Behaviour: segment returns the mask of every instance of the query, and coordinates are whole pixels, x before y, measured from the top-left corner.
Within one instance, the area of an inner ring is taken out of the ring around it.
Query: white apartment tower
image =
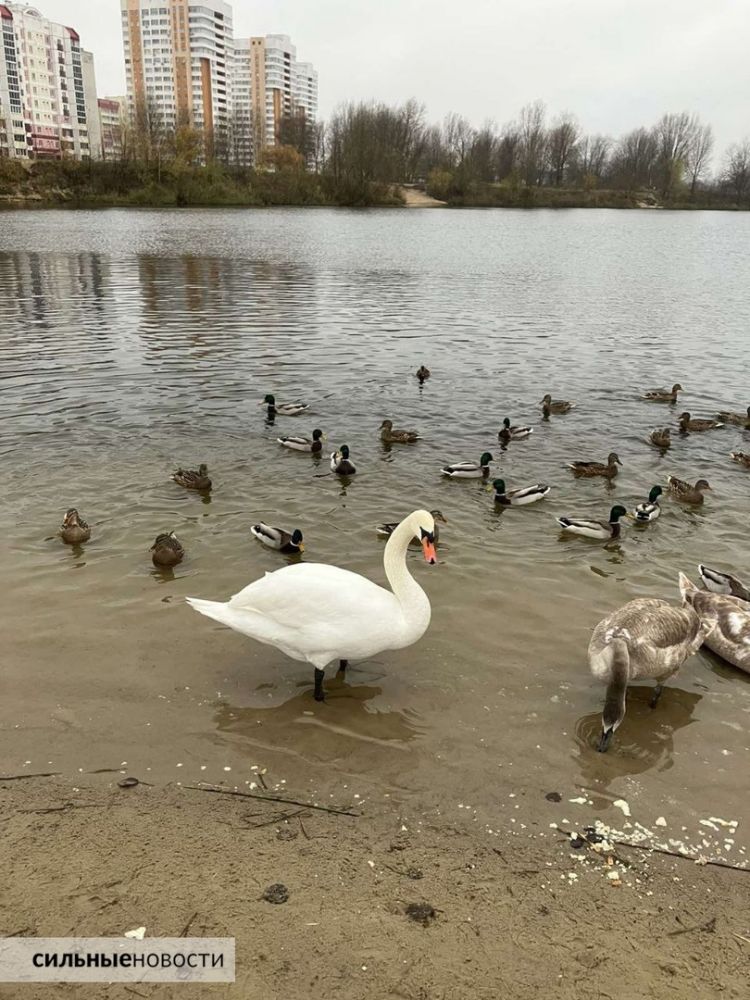
[[[93,56],[81,49],[80,38],[75,29],[47,20],[36,7],[26,4],[9,2],[0,4],[0,156],[35,158],[65,158],[86,159],[98,155],[98,118]]]
[[[314,122],[317,114],[318,75],[311,64],[298,62],[295,48],[288,35],[275,34],[235,40],[235,81],[234,102],[235,114],[245,120],[251,119],[254,154],[256,158],[263,149],[279,143],[281,123],[285,117],[303,114],[308,121]]]
[[[127,92],[130,111],[137,119],[139,115],[156,116],[160,126],[169,129],[185,124],[204,131],[209,140],[228,125],[231,105],[231,77],[233,54],[232,8],[225,0],[120,0],[124,46]]]

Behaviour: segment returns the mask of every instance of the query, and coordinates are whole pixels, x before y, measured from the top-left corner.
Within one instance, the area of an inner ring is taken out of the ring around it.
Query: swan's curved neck
[[[384,555],[384,565],[385,573],[394,595],[400,603],[405,617],[410,625],[425,627],[430,617],[430,605],[426,594],[409,572],[406,565],[406,555],[409,544],[413,536],[413,530],[405,520],[392,533],[386,545]]]

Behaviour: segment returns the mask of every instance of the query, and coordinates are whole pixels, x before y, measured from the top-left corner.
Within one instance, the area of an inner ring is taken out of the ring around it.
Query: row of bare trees
[[[332,116],[325,133],[325,163],[334,176],[359,184],[367,181],[408,182],[442,174],[445,183],[494,183],[507,181],[527,186],[611,187],[631,191],[647,188],[666,200],[686,192],[691,195],[711,184],[722,184],[740,200],[750,195],[747,175],[749,140],[728,149],[718,177],[710,175],[715,141],[711,127],[689,112],[664,114],[652,127],[640,127],[616,139],[602,134],[586,135],[573,115],[565,112],[550,120],[542,101],[525,106],[517,118],[500,128],[489,122],[477,129],[463,116],[451,112],[440,125],[427,123],[424,107],[412,99],[397,108],[375,103],[345,105]]]
[[[574,115],[564,112],[550,119],[544,104],[538,101],[523,107],[516,119],[499,128],[491,121],[478,128],[458,113],[448,114],[440,125],[428,122],[424,106],[413,99],[395,107],[373,102],[344,104],[326,124],[313,122],[298,113],[281,120],[275,148],[258,148],[258,137],[251,136],[251,122],[232,117],[208,139],[186,126],[171,132],[160,124],[157,107],[144,107],[126,135],[126,155],[151,165],[165,158],[189,166],[210,160],[226,166],[281,170],[306,170],[321,175],[355,199],[373,185],[389,185],[429,179],[431,188],[442,197],[463,192],[472,184],[506,184],[519,187],[612,188],[630,192],[647,190],[666,200],[712,191],[723,192],[741,204],[750,198],[750,138],[729,148],[716,175],[711,174],[715,140],[711,127],[689,112],[664,114],[652,127],[639,127],[617,138],[600,134],[586,135]]]

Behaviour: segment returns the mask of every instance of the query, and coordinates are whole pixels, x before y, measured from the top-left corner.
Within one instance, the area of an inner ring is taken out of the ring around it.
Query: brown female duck
[[[394,429],[392,420],[387,419],[382,421],[380,428],[380,434],[381,440],[385,443],[413,443],[420,439],[417,431],[400,429]]]
[[[551,394],[547,393],[541,402],[544,417],[547,418],[552,414],[566,414],[575,406],[574,402],[562,400],[553,400]]]
[[[724,426],[723,423],[710,419],[692,418],[690,413],[686,411],[681,414],[679,418],[680,433],[695,432],[701,432],[713,429],[718,429]]]
[[[622,463],[616,453],[613,452],[609,454],[606,464],[594,462],[581,461],[570,463],[568,467],[573,471],[574,475],[581,477],[603,477],[611,479],[617,476],[618,472],[618,468]]]
[[[60,533],[63,541],[68,544],[79,544],[89,540],[91,535],[91,529],[88,523],[80,517],[77,509],[71,508],[66,512],[60,529]]]
[[[158,535],[150,549],[154,565],[159,566],[170,567],[176,565],[182,561],[184,554],[184,548],[177,538],[174,532],[166,532]]]
[[[680,383],[675,383],[670,391],[664,388],[649,390],[640,397],[645,400],[672,403],[677,402],[677,393],[684,390]]]
[[[671,433],[669,428],[665,428],[661,429],[654,429],[651,433],[649,441],[658,448],[666,450],[671,446]]]
[[[718,419],[723,422],[741,426],[746,429],[750,429],[750,406],[748,406],[746,413],[727,411],[718,412]]]
[[[207,473],[207,465],[201,462],[198,471],[178,469],[171,477],[173,481],[187,489],[199,491],[211,491],[212,483]]]
[[[730,452],[730,456],[733,461],[747,468],[750,468],[750,454],[739,451]]]
[[[699,479],[693,487],[687,482],[670,475],[667,479],[669,491],[677,500],[690,504],[702,504],[704,501],[703,491],[712,489],[706,479]]]

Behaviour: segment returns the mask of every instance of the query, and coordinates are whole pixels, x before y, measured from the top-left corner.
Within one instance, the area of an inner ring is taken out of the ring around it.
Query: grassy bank
[[[166,164],[114,163],[55,161],[26,163],[13,160],[0,160],[0,203],[13,207],[45,207],[66,205],[70,207],[172,207],[195,206],[366,206],[401,205],[403,201],[395,187],[382,184],[338,185],[333,178],[300,170],[257,171],[211,164],[197,167],[184,167],[174,162]]]

